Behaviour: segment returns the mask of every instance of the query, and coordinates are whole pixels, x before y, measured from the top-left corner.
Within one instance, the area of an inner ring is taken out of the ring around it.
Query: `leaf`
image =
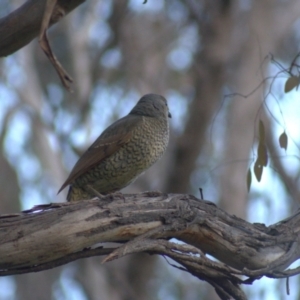
[[[254,173],[258,182],[260,182],[262,175],[263,169],[263,165],[261,165],[258,161],[257,159],[254,166]]]
[[[249,193],[251,185],[252,179],[252,175],[251,170],[249,167],[247,174],[247,187],[248,193]]]
[[[259,120],[259,140],[260,142],[264,142],[265,140],[265,129],[264,124],[262,120]]]
[[[285,84],[284,91],[286,93],[290,92],[293,89],[299,85],[299,77],[295,76],[292,76],[288,78]]]
[[[267,166],[268,160],[267,148],[265,144],[261,142],[259,142],[257,154],[258,156],[257,160],[259,164],[263,166]]]
[[[280,135],[279,140],[280,147],[286,150],[287,150],[288,142],[288,137],[285,131]]]

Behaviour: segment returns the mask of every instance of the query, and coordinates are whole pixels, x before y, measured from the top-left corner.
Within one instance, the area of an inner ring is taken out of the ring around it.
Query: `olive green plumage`
[[[69,176],[58,192],[62,190],[68,185],[70,185],[67,201],[75,201],[89,199],[95,197],[97,193],[106,194],[117,191],[127,186],[161,157],[165,151],[169,140],[169,130],[168,117],[171,117],[168,108],[166,99],[160,95],[152,94],[148,94],[143,96],[129,114],[114,123],[107,128],[81,157],[75,165]]]

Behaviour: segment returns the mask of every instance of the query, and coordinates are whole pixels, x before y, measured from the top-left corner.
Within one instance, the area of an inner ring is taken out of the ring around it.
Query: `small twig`
[[[200,199],[203,200],[204,199],[203,194],[203,189],[201,188],[199,188],[200,195]]]
[[[287,277],[286,280],[286,289],[287,295],[290,295],[289,279],[289,277]]]

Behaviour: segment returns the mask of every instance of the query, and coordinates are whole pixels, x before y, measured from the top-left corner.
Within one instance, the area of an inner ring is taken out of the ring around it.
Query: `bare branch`
[[[102,263],[133,253],[143,252],[162,255],[172,259],[182,266],[176,266],[211,284],[223,300],[232,297],[236,299],[246,299],[240,288],[240,284],[249,284],[263,276],[274,278],[288,277],[300,273],[299,269],[284,271],[290,264],[298,259],[300,255],[299,239],[300,223],[300,213],[267,228],[264,224],[252,224],[226,213],[211,202],[197,199],[191,195],[150,193],[121,195],[115,194],[109,195],[100,200],[94,199],[72,203],[57,203],[36,206],[32,209],[16,214],[0,216],[0,276],[39,271],[52,268],[80,258],[108,254]],[[104,248],[106,242],[115,242],[120,244],[115,248]],[[179,244],[169,240],[174,237],[186,244]],[[206,253],[216,257],[220,262],[211,260]],[[249,277],[244,281],[239,278],[241,274]],[[104,243],[103,247],[98,244]]]
[[[63,9],[57,5],[57,0],[47,0],[42,22],[41,27],[39,38],[39,43],[42,49],[47,56],[57,72],[60,78],[62,83],[67,90],[71,91],[70,86],[73,80],[64,69],[60,63],[57,59],[52,50],[46,32],[49,26],[51,18],[55,18],[59,19],[63,17],[65,13]],[[58,17],[54,16],[57,15]]]
[[[0,19],[0,57],[7,56],[13,53],[26,45],[38,35],[40,31],[46,4],[46,0],[28,0],[19,8],[8,15]],[[60,11],[64,11],[64,16],[84,2],[84,0],[57,0],[56,8]],[[54,13],[50,19],[50,25],[51,25],[57,22],[61,19],[61,13]]]

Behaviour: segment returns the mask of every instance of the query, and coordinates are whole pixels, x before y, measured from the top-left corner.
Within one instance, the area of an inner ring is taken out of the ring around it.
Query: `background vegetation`
[[[78,157],[109,124],[127,113],[143,94],[152,92],[164,95],[168,100],[172,116],[170,145],[162,160],[154,166],[123,192],[136,192],[151,190],[199,195],[199,188],[203,188],[204,198],[215,202],[227,212],[252,221],[270,224],[278,221],[292,213],[298,207],[299,191],[299,173],[300,109],[298,92],[294,89],[284,94],[284,86],[291,73],[298,76],[297,66],[290,70],[291,63],[299,51],[299,30],[300,2],[296,0],[260,0],[170,1],[150,0],[144,5],[141,0],[89,0],[49,30],[49,40],[57,57],[74,80],[73,93],[67,92],[62,86],[57,75],[36,40],[14,54],[0,60],[0,213],[16,212],[37,204],[65,200],[66,192],[55,195]],[[217,299],[212,288],[189,275],[168,266],[168,262],[155,256],[139,255],[127,257],[103,266],[100,258],[89,258],[47,272],[0,278],[0,299],[109,299],[114,300],[151,299]],[[248,288],[249,299],[286,299],[285,282],[263,279]],[[263,121],[265,129],[265,144],[269,159],[259,184],[253,175],[249,194],[247,190],[247,171],[253,172],[259,138],[259,120]],[[0,5],[0,18],[22,5],[20,0],[1,0]],[[299,277],[291,278],[291,299],[299,299]],[[284,131],[288,135],[287,152],[279,146],[279,137]]]

